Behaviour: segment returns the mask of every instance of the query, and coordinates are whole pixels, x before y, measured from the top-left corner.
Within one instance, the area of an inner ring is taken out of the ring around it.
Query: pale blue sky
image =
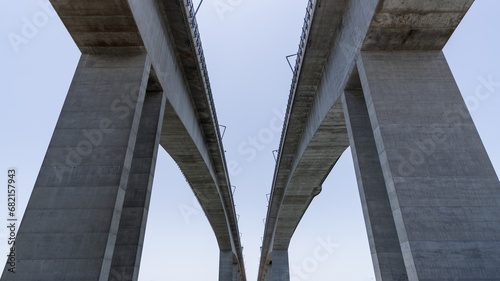
[[[220,124],[228,126],[224,140],[227,161],[234,165],[230,180],[236,187],[235,202],[240,221],[248,280],[256,280],[265,215],[267,210],[266,194],[270,192],[275,163],[271,151],[278,148],[283,115],[286,107],[292,75],[284,56],[296,53],[307,0],[205,0],[198,14],[198,19],[213,92]],[[59,19],[38,0],[3,1],[0,13],[0,81],[3,88],[2,92],[0,173],[6,173],[7,167],[16,167],[19,171],[21,208],[25,208],[77,64],[80,53]],[[291,267],[302,268],[308,279],[295,275],[296,280],[337,280],[372,281],[373,273],[351,156],[349,149],[344,154],[324,184],[322,193],[314,200],[295,233],[289,252]],[[214,235],[183,176],[165,151],[159,153],[140,276],[140,281],[157,281],[218,280],[218,249]],[[468,104],[485,146],[498,173],[500,169],[500,131],[497,123],[500,118],[500,87],[493,87],[490,94],[476,95],[476,88],[482,85],[481,79],[500,81],[500,41],[498,37],[500,2],[496,0],[477,0],[444,50],[462,93]],[[325,261],[320,262],[317,269],[304,268],[304,262],[313,256],[313,250],[321,244],[320,240],[329,240],[339,245]],[[22,30],[26,22],[37,23],[37,30],[24,36]],[[22,44],[14,47],[9,41],[9,35],[16,34],[25,38]],[[6,229],[0,228],[0,249],[6,253]],[[215,4],[230,4],[231,10],[216,11]],[[5,192],[0,192],[0,202],[5,202]],[[252,140],[259,145],[252,146]]]

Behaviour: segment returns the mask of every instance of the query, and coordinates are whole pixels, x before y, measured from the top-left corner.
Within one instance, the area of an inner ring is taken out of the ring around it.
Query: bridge
[[[36,281],[41,280],[137,280],[157,154],[160,144],[177,163],[201,205],[211,225],[220,249],[219,281],[246,280],[240,237],[222,143],[194,9],[191,0],[164,0],[68,1],[50,0],[82,54],[75,74],[41,168],[16,239],[15,252],[17,261],[14,275],[8,262],[0,280]]]
[[[312,200],[320,194],[322,184],[346,148],[351,147],[374,268],[377,280],[500,280],[500,226],[498,216],[500,209],[500,184],[443,54],[442,49],[474,1],[470,0],[443,1],[429,0],[309,0],[298,51],[287,111],[272,186],[261,251],[258,280],[289,280],[288,248],[294,232]]]

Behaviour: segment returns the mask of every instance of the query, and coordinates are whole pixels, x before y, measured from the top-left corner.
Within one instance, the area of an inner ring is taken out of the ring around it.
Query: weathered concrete
[[[5,270],[1,280],[18,280],[27,281],[50,280],[108,280],[118,233],[118,229],[124,199],[133,164],[133,157],[141,113],[149,75],[150,63],[146,54],[124,56],[92,55],[82,55],[35,185],[16,239],[16,245],[18,261],[15,275]]]
[[[500,274],[500,199],[500,184],[443,54],[441,51],[409,51],[405,52],[363,52],[357,63],[377,149],[408,274],[409,280],[500,280]]]
[[[397,233],[385,183],[366,105],[358,75],[356,70],[353,78],[359,81],[359,87],[347,89],[342,97],[342,102],[349,134],[350,146],[354,162],[355,169],[370,247],[375,272],[376,280],[393,281],[403,281],[408,279]]]
[[[93,0],[89,1],[64,1],[50,0],[51,4],[57,12],[72,38],[83,53],[98,53],[107,52],[144,50],[144,44],[134,18],[131,12],[129,1],[125,0],[118,0],[110,2]]]
[[[225,161],[207,73],[203,66],[204,60],[196,22],[192,14],[192,2],[188,0],[163,1],[149,0],[121,0],[112,4],[104,4],[99,1],[53,2],[54,7],[80,49],[84,53],[106,53],[147,51],[158,77],[159,82],[167,96],[167,109],[160,143],[175,160],[191,185],[207,216],[216,235],[220,248],[225,250],[234,248],[233,244],[239,245],[239,231],[237,226]],[[130,40],[131,34],[136,34],[140,40]],[[235,249],[242,260],[241,250]],[[108,42],[101,38],[109,36]],[[193,160],[199,160],[193,165]]]

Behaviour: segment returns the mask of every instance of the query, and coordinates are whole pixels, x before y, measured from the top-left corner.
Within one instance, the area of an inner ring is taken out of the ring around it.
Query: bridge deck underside
[[[412,0],[408,1],[392,0],[381,0],[374,15],[365,39],[362,50],[366,51],[381,50],[441,50],[445,45],[464,16],[474,1],[474,0],[441,1],[431,0]]]

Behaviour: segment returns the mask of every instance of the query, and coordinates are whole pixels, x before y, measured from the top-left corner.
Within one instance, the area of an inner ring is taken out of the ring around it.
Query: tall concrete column
[[[133,55],[82,55],[32,193],[16,240],[17,260],[15,274],[8,272],[9,265],[7,265],[2,276],[2,281],[11,280],[25,281],[72,280],[77,281],[91,280],[108,281],[123,204],[130,174],[137,133],[150,69],[150,64],[145,53]]]
[[[377,150],[408,275],[410,281],[452,280],[457,281],[484,280],[500,280],[500,191],[500,184],[443,54],[441,51],[369,52],[363,51],[357,63]]]
[[[233,279],[233,252],[231,251],[220,251],[219,270],[219,281],[232,281]]]
[[[148,90],[146,93],[139,126],[138,134],[135,146],[129,178],[124,200],[121,218],[112,263],[111,271],[109,281],[134,281],[138,280],[140,262],[143,245],[154,174],[155,167],[160,138],[166,98],[165,94],[158,89]]]
[[[289,261],[288,256],[288,251],[286,250],[273,250],[272,255],[272,277],[271,275],[272,280],[277,281],[289,281],[290,279]]]
[[[377,281],[401,281],[408,280],[403,258],[386,187],[369,117],[362,90],[358,89],[346,90],[342,96],[342,102],[355,169],[370,248]],[[356,72],[354,79],[360,80]]]

